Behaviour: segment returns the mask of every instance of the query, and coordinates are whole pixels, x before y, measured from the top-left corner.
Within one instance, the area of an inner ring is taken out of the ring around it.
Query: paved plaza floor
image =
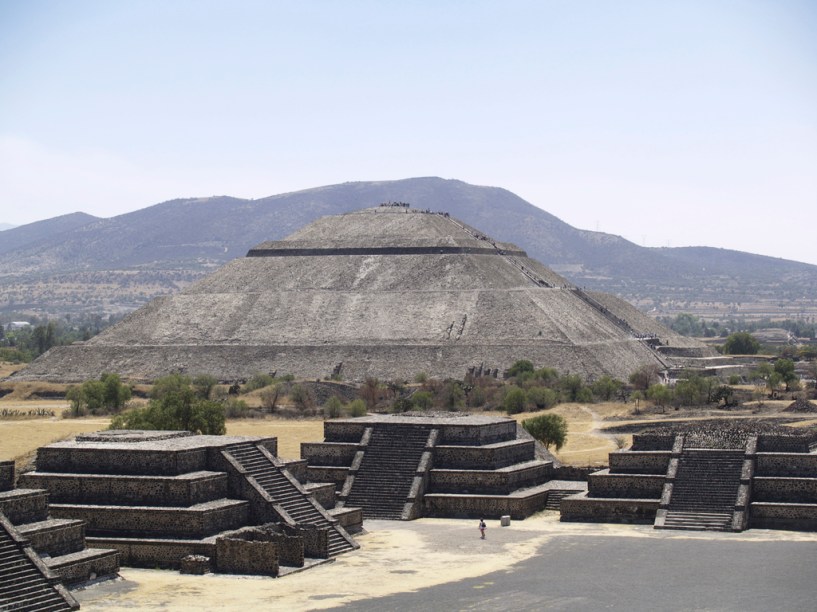
[[[366,521],[368,533],[360,536],[361,550],[341,556],[334,562],[278,579],[216,575],[182,576],[176,572],[122,568],[122,579],[102,583],[74,593],[84,610],[300,610],[340,608],[351,610],[631,610],[789,610],[817,610],[817,534],[761,530],[751,530],[740,534],[697,532],[657,531],[648,526],[560,523],[556,512],[544,512],[504,528],[489,520],[486,540],[480,540],[476,521],[425,519],[410,522]]]

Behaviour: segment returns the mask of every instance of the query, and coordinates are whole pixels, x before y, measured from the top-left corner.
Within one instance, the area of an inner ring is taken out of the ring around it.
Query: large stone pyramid
[[[519,359],[586,376],[609,374],[622,379],[643,364],[670,365],[655,347],[671,342],[674,350],[693,354],[705,350],[694,341],[677,336],[625,302],[609,295],[586,293],[531,258],[513,244],[499,243],[445,214],[414,210],[405,205],[383,205],[347,214],[324,217],[280,241],[263,243],[179,294],[156,299],[88,342],[53,349],[18,374],[17,378],[77,382],[112,370],[130,379],[152,379],[171,372],[212,375],[225,380],[247,378],[258,372],[292,373],[299,377],[326,378],[336,371],[344,380],[360,380],[368,376],[390,379],[410,379],[420,371],[436,376],[462,377],[470,367],[501,371]]]

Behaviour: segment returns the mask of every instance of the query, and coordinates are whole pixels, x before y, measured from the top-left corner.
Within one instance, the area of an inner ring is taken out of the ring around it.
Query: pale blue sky
[[[253,198],[350,180],[381,180],[433,175],[506,188],[576,227],[618,234],[645,246],[708,245],[817,263],[817,1],[556,1],[344,2],[86,1],[0,0],[0,222],[20,224],[79,210],[107,217],[174,198],[222,194]]]

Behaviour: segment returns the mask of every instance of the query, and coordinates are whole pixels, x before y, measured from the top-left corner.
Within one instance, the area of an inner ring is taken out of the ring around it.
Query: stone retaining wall
[[[249,502],[241,500],[221,500],[186,508],[143,507],[72,505],[56,504],[51,506],[51,515],[57,518],[76,518],[86,521],[88,531],[101,536],[109,535],[153,537],[168,536],[178,538],[201,538],[223,531],[237,528],[247,523]]]
[[[809,453],[809,439],[805,436],[789,436],[769,434],[758,434],[757,451],[762,452],[804,453]]]
[[[0,494],[0,510],[13,525],[47,520],[49,508],[48,499],[48,493],[42,490],[32,489],[15,489]]]
[[[18,527],[18,532],[29,540],[34,549],[40,554],[44,553],[53,557],[83,550],[85,546],[85,523],[80,521],[52,520],[45,524],[40,522]]]
[[[755,477],[752,481],[752,499],[756,501],[800,503],[817,503],[817,478],[769,477]]]
[[[665,479],[664,475],[656,474],[611,474],[608,468],[590,475],[588,481],[588,497],[621,498],[652,499],[661,497]]]
[[[337,490],[342,489],[349,471],[349,467],[309,466],[307,471],[308,481],[312,482],[333,483]]]
[[[358,447],[358,443],[334,442],[324,442],[322,443],[301,443],[301,456],[305,458],[311,466],[343,466],[347,467],[351,465]]]
[[[207,470],[207,448],[177,450],[145,450],[137,448],[130,449],[126,452],[97,447],[85,448],[73,447],[48,446],[38,449],[36,463],[38,471],[51,472],[66,472],[82,474],[174,475]]]
[[[633,436],[633,443],[631,449],[633,451],[653,451],[672,450],[673,445],[675,438],[675,434],[638,434]]]
[[[188,555],[201,555],[213,558],[215,554],[215,545],[213,541],[193,540],[159,539],[145,539],[135,540],[107,537],[90,537],[85,540],[89,547],[116,549],[120,555],[120,561],[123,566],[148,568],[179,569],[182,558]]]
[[[325,510],[329,510],[335,507],[336,501],[336,489],[335,484],[331,483],[317,483],[306,485],[305,490],[312,495],[316,502],[320,504]]]
[[[548,491],[542,490],[533,495],[525,496],[462,495],[448,494],[425,494],[423,501],[424,507],[423,516],[431,517],[460,518],[485,518],[498,519],[504,515],[509,515],[515,520],[521,520],[539,511],[544,507],[547,500]]]
[[[448,469],[496,469],[530,460],[535,454],[535,444],[533,440],[526,440],[520,439],[507,442],[481,446],[455,446],[439,445],[435,447],[434,456],[434,462],[435,468]]]
[[[82,474],[60,474],[33,472],[21,475],[20,481],[24,486],[48,489],[51,503],[73,503],[117,505],[166,506],[188,506],[227,496],[227,476],[222,473],[208,471],[191,473],[178,476],[137,476]]]
[[[665,474],[667,470],[671,456],[671,451],[668,450],[664,451],[646,451],[642,452],[626,451],[618,451],[609,453],[609,468],[611,473]]]
[[[6,491],[12,489],[14,485],[15,466],[14,461],[0,461],[0,492]]]
[[[583,494],[562,499],[560,505],[561,521],[603,522],[620,523],[649,524],[653,523],[659,507],[660,499],[625,499],[617,498],[595,499],[589,499]]]
[[[804,530],[813,531],[817,530],[817,504],[776,503],[772,502],[752,502],[750,513],[750,526],[757,528]]]
[[[756,455],[756,463],[755,476],[817,476],[817,454],[789,453],[770,453],[758,452]]]
[[[513,470],[469,470],[433,469],[430,473],[430,489],[436,493],[477,493],[492,495],[506,495],[517,489],[541,483],[549,478],[551,471],[552,463],[540,463]]]

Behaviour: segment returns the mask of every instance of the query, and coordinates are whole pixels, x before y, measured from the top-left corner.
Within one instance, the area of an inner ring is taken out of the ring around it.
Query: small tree
[[[638,390],[645,391],[653,384],[658,382],[660,370],[657,365],[648,364],[640,367],[630,375],[629,382]]]
[[[662,384],[653,384],[647,391],[647,397],[654,402],[656,406],[660,407],[664,413],[666,404],[671,400],[672,396],[671,390]]]
[[[534,373],[534,367],[532,363],[528,360],[523,359],[521,360],[517,360],[508,370],[506,374],[510,378],[515,377],[521,374],[531,372],[529,373]]]
[[[323,405],[323,409],[324,417],[331,419],[340,417],[343,409],[343,403],[336,395],[332,395]]]
[[[360,399],[355,399],[347,404],[347,410],[350,416],[355,417],[364,416],[367,412],[366,405],[364,401]]]
[[[432,406],[433,400],[433,396],[431,392],[427,391],[416,391],[411,397],[412,402],[415,407],[419,410],[428,410]]]
[[[753,355],[757,354],[760,348],[760,342],[753,336],[747,332],[736,332],[727,337],[726,341],[723,346],[723,354],[730,354]]]
[[[503,400],[503,408],[508,415],[524,412],[527,400],[527,396],[524,390],[512,384],[506,391]]]
[[[552,389],[545,387],[534,386],[527,390],[527,400],[534,405],[537,409],[541,410],[549,408],[558,403],[558,394]]]
[[[277,403],[280,393],[279,385],[275,384],[263,389],[260,393],[261,404],[263,409],[270,413],[276,412],[277,407]]]
[[[195,376],[192,380],[192,384],[198,396],[204,399],[209,399],[213,388],[217,385],[218,381],[214,376],[206,374]]]
[[[567,422],[562,416],[552,413],[525,419],[522,423],[522,427],[532,436],[543,444],[548,448],[553,444],[557,451],[563,446],[567,438],[568,427]]]
[[[291,400],[295,406],[300,412],[304,413],[313,408],[315,403],[314,399],[309,389],[299,384],[295,384],[291,390],[289,395]]]

